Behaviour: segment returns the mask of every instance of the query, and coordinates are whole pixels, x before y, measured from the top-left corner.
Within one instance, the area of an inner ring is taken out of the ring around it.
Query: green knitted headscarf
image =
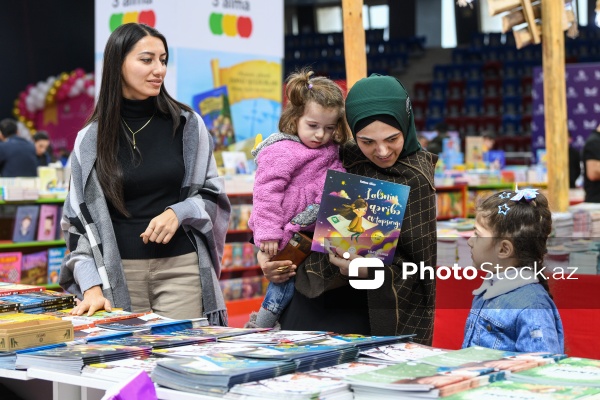
[[[373,74],[367,78],[364,78],[355,83],[348,93],[345,104],[347,121],[352,132],[354,139],[356,140],[357,127],[365,127],[359,122],[365,119],[380,115],[388,115],[394,118],[404,135],[404,146],[399,158],[405,157],[412,154],[421,149],[417,136],[411,102],[406,90],[400,81],[393,77]]]

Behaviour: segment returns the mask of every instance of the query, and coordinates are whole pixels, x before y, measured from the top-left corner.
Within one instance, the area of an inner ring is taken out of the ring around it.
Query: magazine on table
[[[410,190],[409,186],[362,176],[336,171],[328,169],[321,204],[319,210],[311,250],[325,253],[333,251],[336,247],[340,247],[349,252],[365,257],[374,257],[382,260],[385,265],[392,262],[399,237]]]

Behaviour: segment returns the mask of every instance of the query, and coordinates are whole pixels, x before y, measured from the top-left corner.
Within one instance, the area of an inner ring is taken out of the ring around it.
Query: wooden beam
[[[548,197],[551,209],[558,212],[563,212],[567,211],[569,204],[568,194],[569,190],[568,141],[567,113],[566,106],[565,61],[565,47],[562,23],[564,4],[564,0],[553,0],[551,1],[542,1],[542,34],[543,76],[545,119],[545,137],[548,162]]]
[[[526,22],[525,17],[523,13],[523,8],[515,11],[508,13],[502,17],[502,33],[505,33],[515,26]],[[541,17],[541,4],[538,3],[532,6],[535,18],[538,19]]]
[[[354,83],[360,79],[366,77],[367,72],[366,49],[365,42],[366,44],[365,34],[362,17],[363,4],[363,0],[342,0],[343,19],[344,51],[345,55],[346,75],[347,89],[350,90]]]
[[[513,34],[515,38],[515,42],[517,49],[521,49],[521,48],[533,43],[533,37],[531,32],[531,28],[528,26],[517,30],[513,30]],[[536,24],[535,28],[539,35],[542,27],[538,24]]]
[[[503,12],[508,11],[521,6],[521,0],[488,0],[488,8],[490,16],[494,16],[498,14]]]
[[[531,2],[531,0],[521,0],[521,4],[523,9],[523,13],[526,21],[530,29],[532,35],[532,39],[534,44],[540,44],[541,40],[539,32],[536,28],[536,19]],[[557,0],[559,1],[564,4],[562,0]]]

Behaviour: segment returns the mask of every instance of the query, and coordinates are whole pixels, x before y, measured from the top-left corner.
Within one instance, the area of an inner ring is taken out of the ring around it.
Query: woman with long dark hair
[[[226,307],[218,283],[222,254],[230,211],[230,204],[217,173],[210,136],[201,118],[188,107],[172,98],[163,86],[169,54],[166,38],[155,29],[144,24],[130,23],[120,26],[111,34],[105,47],[101,85],[97,104],[85,127],[79,133],[71,157],[72,177],[69,194],[65,203],[62,224],[69,251],[61,267],[60,285],[82,300],[72,313],[79,315],[113,307],[118,307],[137,312],[150,311],[172,318],[208,317],[211,324],[223,325],[227,323]]]

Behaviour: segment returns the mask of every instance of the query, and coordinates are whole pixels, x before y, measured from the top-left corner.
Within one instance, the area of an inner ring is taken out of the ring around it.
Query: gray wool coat
[[[64,289],[82,298],[85,291],[94,286],[101,286],[105,297],[111,302],[112,306],[130,310],[131,302],[108,208],[95,168],[97,141],[97,123],[93,122],[79,132],[71,156],[71,174],[70,189],[65,202],[61,224],[69,251],[62,263],[59,282]],[[185,174],[180,193],[181,202],[169,206],[175,213],[198,253],[202,296],[203,312],[211,325],[227,325],[227,312],[223,296],[219,286],[220,266],[230,213],[230,202],[224,190],[224,182],[218,175],[212,151],[212,140],[199,114],[183,111],[182,115],[186,120],[183,133]]]

